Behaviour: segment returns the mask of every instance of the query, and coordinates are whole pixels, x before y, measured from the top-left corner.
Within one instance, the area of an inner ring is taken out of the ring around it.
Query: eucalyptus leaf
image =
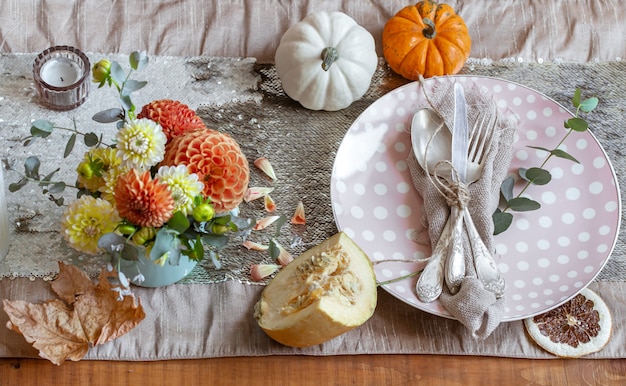
[[[48,136],[53,132],[54,126],[52,122],[45,120],[35,120],[31,125],[30,133],[34,137],[46,138]]]
[[[201,240],[205,245],[209,245],[214,247],[217,248],[222,248],[226,246],[228,242],[229,238],[227,235],[221,234],[220,235],[216,234],[206,234],[208,235],[203,235],[201,236]]]
[[[60,193],[64,191],[66,187],[66,184],[63,182],[58,182],[54,183],[50,186],[49,191],[51,193]]]
[[[545,151],[545,152],[550,153],[553,151],[547,148],[538,146],[528,146],[529,148],[533,148],[533,149]]]
[[[182,212],[178,211],[173,214],[172,218],[168,221],[167,226],[173,230],[180,234],[184,233],[190,226],[190,223],[187,217],[186,217]]]
[[[91,132],[84,135],[84,144],[89,147],[93,147],[100,143],[100,140],[96,134],[92,132]]]
[[[150,259],[154,261],[158,259],[167,253],[173,248],[177,246],[177,240],[175,232],[173,232],[166,228],[161,228],[157,233],[153,246],[150,251]]]
[[[518,173],[520,177],[526,181],[530,182],[528,178],[526,176],[526,171],[529,169],[521,167],[518,169]]]
[[[71,153],[74,147],[76,140],[76,133],[73,133],[70,137],[66,145],[64,153],[64,158],[67,158]]]
[[[513,216],[511,213],[505,212],[498,210],[492,216],[493,221],[494,225],[494,230],[493,235],[497,235],[507,230],[510,226],[512,224]]]
[[[575,108],[579,108],[580,104],[581,96],[581,89],[579,88],[577,88],[574,93],[572,100],[572,103]]]
[[[135,70],[140,70],[144,68],[148,63],[148,57],[145,51],[135,51],[130,54],[129,60],[131,67]]]
[[[112,80],[119,85],[123,84],[125,80],[127,75],[118,62],[114,61],[111,64],[110,72]]]
[[[40,162],[37,156],[29,156],[25,161],[24,165],[25,169],[25,175],[30,178],[39,180],[39,172]]]
[[[139,90],[147,85],[148,81],[138,81],[130,79],[128,80],[127,80],[124,86],[124,90],[126,95],[127,95],[135,91]]]
[[[123,111],[119,108],[111,108],[106,110],[101,111],[93,115],[92,119],[97,122],[102,123],[110,123],[115,122],[123,118]]]
[[[279,237],[281,229],[287,221],[287,217],[285,215],[281,215],[275,224],[276,229],[275,233],[275,237]]]
[[[132,101],[129,95],[120,95],[120,97],[119,99],[122,106],[126,111],[132,111],[134,106],[133,107]]]
[[[56,173],[60,171],[60,168],[57,168],[57,169],[53,171],[47,175],[41,180],[47,182],[51,181]]]
[[[113,233],[106,233],[99,238],[97,243],[99,248],[103,249],[106,253],[115,253],[121,251],[126,243],[126,239],[120,235]]]
[[[596,97],[590,97],[592,98],[585,99],[580,105],[580,110],[587,113],[590,112],[596,108],[599,102],[598,98]]]
[[[576,163],[580,163],[578,160],[571,155],[565,151],[560,149],[555,149],[551,151],[551,154],[557,157],[570,160]]]
[[[273,238],[272,238],[269,243],[269,253],[272,260],[276,260],[280,254],[280,250],[275,239]]]
[[[22,178],[21,180],[16,183],[11,183],[8,188],[11,193],[18,191],[26,185],[28,184],[29,180],[26,178]]]
[[[505,178],[502,183],[500,189],[502,195],[505,200],[507,201],[513,198],[513,190],[514,184],[515,182],[513,177],[509,176],[510,177]]]
[[[552,177],[550,172],[541,168],[533,167],[526,170],[525,175],[529,182],[535,185],[544,185],[550,182]]]
[[[507,205],[511,210],[518,211],[531,211],[539,209],[542,206],[537,202],[525,197],[517,197],[507,201]]]
[[[580,118],[576,117],[574,117],[567,120],[565,126],[566,127],[578,132],[583,132],[587,130],[588,128],[588,123],[584,120]]]

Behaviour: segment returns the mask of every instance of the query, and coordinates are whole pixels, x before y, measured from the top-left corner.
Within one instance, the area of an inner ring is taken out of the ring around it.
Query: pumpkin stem
[[[436,34],[435,25],[433,21],[429,18],[423,18],[424,25],[425,23],[427,27],[422,30],[424,36],[429,39],[433,39],[434,38]]]
[[[324,71],[328,71],[330,67],[338,58],[338,53],[335,47],[327,47],[325,48],[324,48],[321,54],[322,62],[322,68]]]

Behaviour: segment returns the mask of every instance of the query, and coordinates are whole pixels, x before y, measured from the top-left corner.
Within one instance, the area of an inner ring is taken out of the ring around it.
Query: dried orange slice
[[[295,347],[304,347],[323,343],[365,323],[373,314],[377,301],[377,286],[371,261],[352,239],[344,233],[340,232],[300,255],[279,271],[264,289],[260,299],[255,306],[255,317],[260,327],[273,339],[285,345]]]
[[[612,330],[612,321],[610,311],[606,304],[599,295],[589,289],[585,288],[576,296],[562,305],[548,312],[524,320],[525,327],[533,340],[545,350],[560,357],[575,358],[590,354],[601,350],[609,341]]]

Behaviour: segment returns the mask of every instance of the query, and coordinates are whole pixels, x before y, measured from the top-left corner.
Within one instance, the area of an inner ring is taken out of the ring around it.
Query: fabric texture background
[[[385,22],[403,7],[413,2],[401,0],[376,1],[372,0],[229,0],[225,1],[169,0],[128,0],[106,1],[82,0],[3,0],[0,4],[0,52],[40,52],[50,46],[67,44],[92,52],[115,53],[129,53],[135,50],[145,50],[154,55],[197,56],[255,57],[259,62],[272,62],[281,37],[288,27],[315,11],[343,11],[373,34],[378,52],[382,57],[381,36]],[[539,0],[527,1],[505,0],[447,0],[467,23],[472,39],[471,57],[541,63],[549,61],[582,62],[626,59],[626,45],[622,42],[626,33],[626,6],[619,0]]]

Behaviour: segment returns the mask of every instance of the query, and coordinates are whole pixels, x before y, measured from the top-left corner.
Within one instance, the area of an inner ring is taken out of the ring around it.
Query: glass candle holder
[[[34,84],[39,94],[41,102],[46,107],[56,110],[70,110],[79,106],[86,100],[89,90],[89,84],[90,62],[86,55],[78,49],[70,46],[54,46],[45,50],[37,56],[33,65]]]

